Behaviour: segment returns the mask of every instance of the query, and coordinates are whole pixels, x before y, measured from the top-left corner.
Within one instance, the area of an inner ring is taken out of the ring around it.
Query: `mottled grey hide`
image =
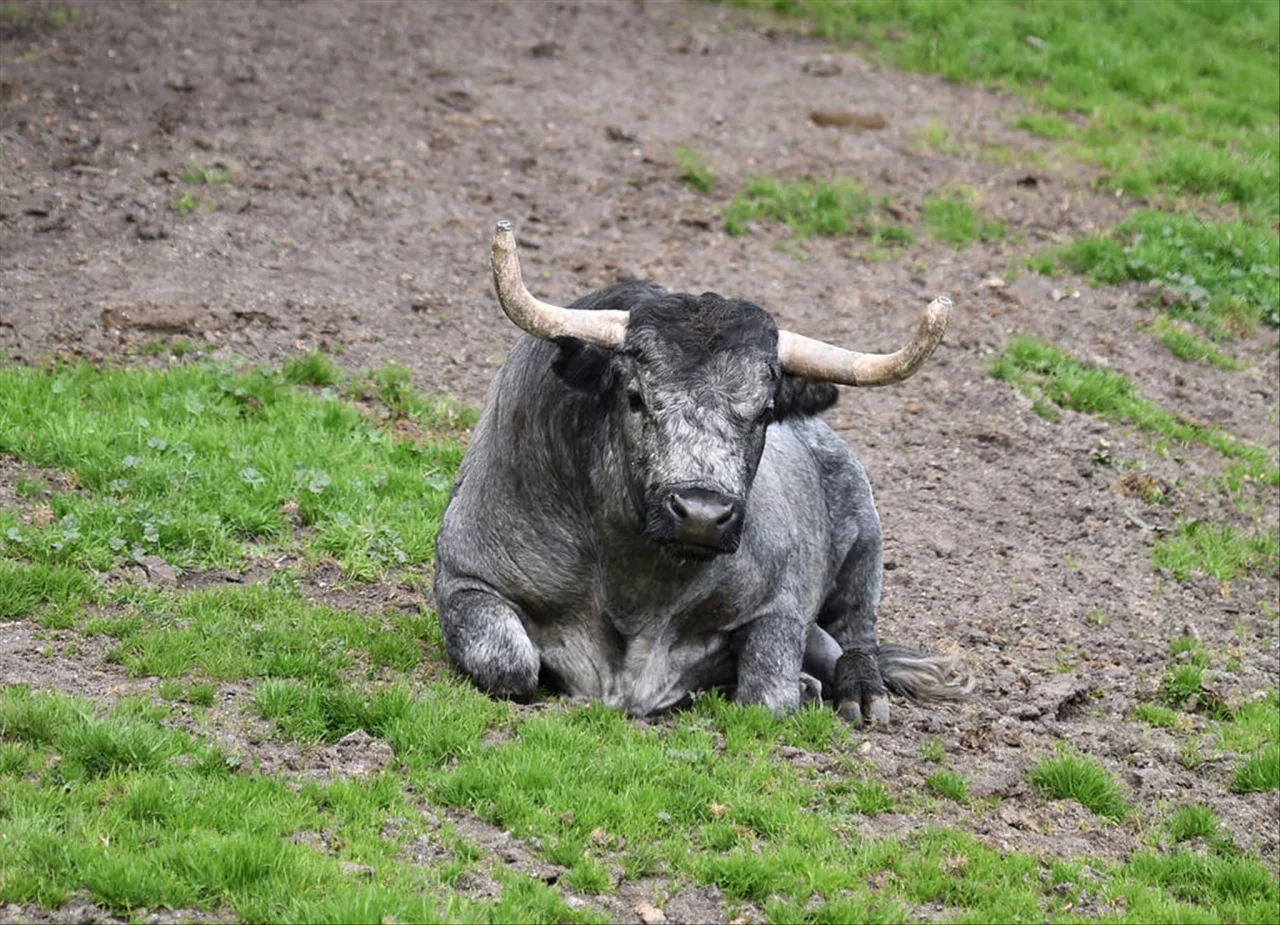
[[[626,341],[612,352],[574,340],[520,339],[489,389],[485,409],[469,444],[439,536],[435,590],[447,654],[482,690],[524,701],[542,684],[640,716],[671,707],[710,687],[731,688],[738,700],[786,712],[824,690],[850,720],[888,719],[887,688],[914,696],[951,698],[968,690],[946,661],[896,647],[877,647],[875,624],[883,574],[880,525],[866,474],[843,440],[813,415],[835,401],[835,388],[780,373],[773,320],[753,303],[671,294],[644,283],[597,292],[572,307],[631,311]]]

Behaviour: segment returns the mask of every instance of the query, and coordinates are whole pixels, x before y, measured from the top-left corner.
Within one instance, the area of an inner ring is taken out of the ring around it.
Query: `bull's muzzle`
[[[742,504],[736,499],[714,491],[695,488],[685,488],[669,492],[662,498],[662,512],[670,528],[672,541],[678,546],[690,551],[711,554],[736,551],[740,537],[742,522]]]

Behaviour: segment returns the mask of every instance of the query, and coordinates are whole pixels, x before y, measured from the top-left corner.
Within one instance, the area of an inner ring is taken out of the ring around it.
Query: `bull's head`
[[[837,399],[834,383],[859,386],[885,385],[908,378],[930,356],[945,332],[952,302],[941,296],[928,306],[914,342],[893,355],[862,354],[775,328],[772,318],[757,305],[708,293],[698,296],[666,293],[658,288],[638,286],[632,311],[567,309],[539,301],[523,285],[511,223],[499,222],[492,241],[492,264],[498,299],[509,318],[524,330],[561,346],[555,370],[571,387],[595,392],[612,412],[624,449],[622,462],[647,535],[683,558],[704,558],[737,550],[748,492],[754,480],[769,423],[826,409]]]

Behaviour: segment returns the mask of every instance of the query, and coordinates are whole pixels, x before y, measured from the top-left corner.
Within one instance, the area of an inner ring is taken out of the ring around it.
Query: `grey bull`
[[[892,355],[863,354],[779,330],[765,310],[748,301],[673,293],[649,283],[615,285],[563,308],[536,300],[523,285],[510,224],[500,222],[493,241],[493,271],[499,299],[508,316],[525,331],[494,380],[462,463],[439,535],[435,590],[447,655],[479,687],[495,695],[527,702],[540,684],[640,716],[673,707],[705,688],[731,689],[736,700],[784,712],[827,693],[842,716],[853,722],[888,720],[888,691],[922,699],[960,699],[974,683],[956,660],[877,642],[876,623],[882,583],[882,531],[867,476],[847,444],[816,416],[837,400],[835,384],[882,385],[908,378],[929,357],[945,331],[951,302],[941,297],[927,308],[914,342]]]

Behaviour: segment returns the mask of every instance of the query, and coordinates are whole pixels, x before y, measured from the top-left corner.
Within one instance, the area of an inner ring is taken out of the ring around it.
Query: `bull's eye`
[[[645,407],[644,400],[638,391],[630,390],[628,396],[629,407],[632,412],[639,413],[643,411]]]

